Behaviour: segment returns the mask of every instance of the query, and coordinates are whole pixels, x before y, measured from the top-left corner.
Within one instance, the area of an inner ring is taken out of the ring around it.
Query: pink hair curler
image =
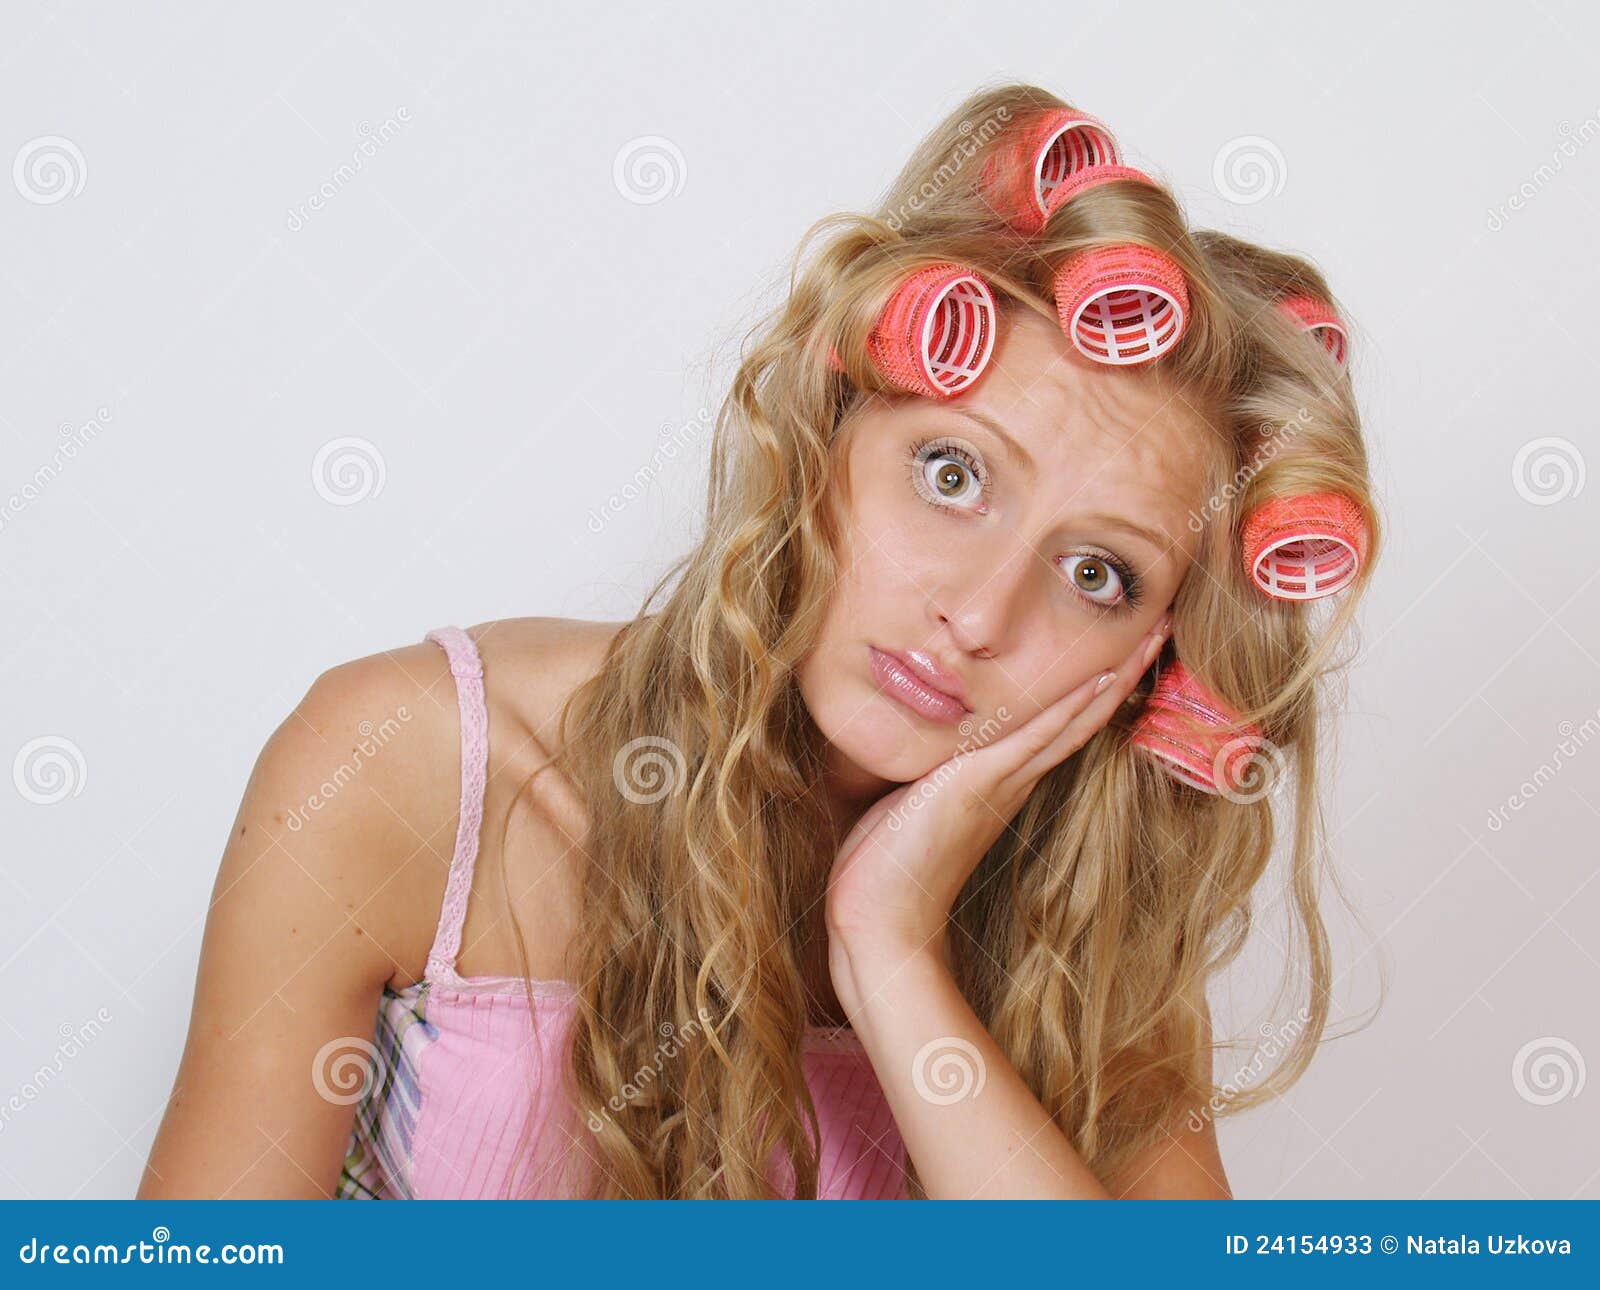
[[[1189,300],[1185,275],[1171,259],[1158,251],[1134,243],[1089,249],[1067,259],[1055,272],[1053,288],[1061,326],[1080,353],[1097,362],[1113,365],[1132,365],[1152,360],[1172,349],[1183,336],[1188,320]]]
[[[1053,287],[1061,325],[1080,352],[1098,362],[1116,365],[1138,364],[1158,357],[1178,344],[1188,323],[1189,301],[1186,277],[1169,255],[1138,244],[1129,243],[1093,248],[1068,258],[1056,270]],[[1147,174],[1122,164],[1104,164],[1072,173],[1054,188],[1047,201],[1045,221],[1077,194],[1103,183],[1121,180],[1155,184]]]
[[[1069,176],[1087,169],[1120,162],[1119,150],[1110,129],[1098,119],[1065,107],[1045,112],[1007,131],[985,162],[980,185],[983,196],[1007,224],[1027,236],[1038,232],[1046,222],[1053,193]]]
[[[1074,171],[1064,176],[1053,186],[1045,200],[1043,208],[1043,223],[1047,223],[1057,210],[1078,193],[1107,182],[1125,180],[1156,186],[1154,179],[1139,169],[1116,162],[1108,162]]]
[[[932,398],[949,398],[968,388],[982,375],[992,353],[997,327],[997,307],[992,293],[981,277],[960,264],[939,262],[910,273],[882,309],[866,344],[875,369],[886,381],[905,392]],[[829,366],[843,371],[836,347],[830,347]]]
[[[1276,599],[1309,600],[1333,594],[1354,581],[1368,553],[1368,532],[1361,508],[1348,496],[1334,491],[1273,498],[1252,510],[1243,523],[1241,544],[1246,572],[1264,593]]]
[[[1257,726],[1239,727],[1235,712],[1199,683],[1176,658],[1161,672],[1131,735],[1131,742],[1162,762],[1176,779],[1213,795],[1239,786],[1243,771],[1265,739]]]
[[[1283,298],[1277,305],[1319,342],[1341,366],[1348,366],[1349,336],[1342,319],[1324,302],[1309,295],[1298,295]]]

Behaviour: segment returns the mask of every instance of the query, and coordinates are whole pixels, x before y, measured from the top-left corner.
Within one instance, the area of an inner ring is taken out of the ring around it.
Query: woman
[[[1189,228],[1169,192],[1121,165],[1110,130],[1031,85],[976,92],[925,139],[873,217],[840,217],[746,352],[716,426],[705,535],[624,624],[520,618],[433,632],[421,643],[337,666],[320,677],[262,750],[220,867],[181,1070],[140,1191],[141,1196],[1228,1196],[1213,1117],[1268,1098],[1303,1072],[1325,1027],[1330,971],[1317,904],[1317,727],[1329,657],[1371,575],[1378,537],[1359,422],[1328,285],[1307,261]],[[1206,983],[1242,948],[1254,890],[1281,831],[1310,990],[1275,1074],[1236,1096],[1214,1084]],[[1246,550],[1263,516],[1331,495],[1357,519],[1336,583],[1288,591],[1269,555],[1290,552],[1313,583],[1323,567],[1304,535]],[[1072,273],[1130,248],[1153,275],[1146,289],[1094,296]],[[930,313],[911,288],[954,267],[959,275]],[[1114,306],[1132,302],[1146,350],[1125,349]]]

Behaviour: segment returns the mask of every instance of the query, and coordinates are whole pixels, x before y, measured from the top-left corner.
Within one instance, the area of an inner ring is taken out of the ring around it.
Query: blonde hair
[[[926,136],[873,215],[833,215],[812,226],[795,257],[787,299],[752,332],[715,423],[704,536],[655,583],[594,674],[566,702],[556,758],[588,806],[576,1012],[570,1054],[569,1195],[643,1198],[815,1196],[818,1178],[816,1111],[799,1062],[808,1013],[805,930],[823,895],[834,831],[818,793],[824,747],[797,689],[795,669],[816,640],[836,570],[830,450],[845,418],[885,388],[867,359],[867,333],[893,288],[918,265],[957,260],[985,277],[1005,314],[1027,308],[1056,321],[1049,272],[1067,253],[1130,240],[1165,251],[1185,272],[1192,302],[1188,333],[1147,375],[1183,393],[1217,438],[1198,555],[1174,602],[1175,639],[1189,671],[1263,730],[1287,791],[1241,801],[1180,785],[1128,740],[1141,705],[1131,701],[1075,755],[1044,776],[1006,833],[982,859],[952,912],[956,979],[978,1016],[1096,1175],[1106,1179],[1195,1107],[1234,1112],[1281,1093],[1306,1069],[1328,1021],[1331,962],[1317,901],[1320,851],[1318,724],[1332,661],[1377,559],[1380,534],[1349,376],[1274,305],[1297,292],[1338,304],[1309,262],[1214,232],[1192,232],[1164,185],[1108,184],[1078,194],[1031,238],[1008,231],[975,182],[1002,130],[1065,102],[1034,86],[1007,84],[975,92]],[[1289,810],[1286,899],[1307,969],[1299,1026],[1273,1074],[1243,1091],[1213,1083],[1205,984],[1240,953],[1251,925],[1250,897],[1273,852],[1279,811]],[[1347,493],[1370,517],[1371,543],[1364,569],[1332,605],[1269,600],[1248,581],[1239,556],[1239,522],[1271,496],[1325,490]],[[623,791],[633,756],[668,761],[666,793]],[[769,1170],[775,1157],[792,1165],[792,1190],[779,1190]]]

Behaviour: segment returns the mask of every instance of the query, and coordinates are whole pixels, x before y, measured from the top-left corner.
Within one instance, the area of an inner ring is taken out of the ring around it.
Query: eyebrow
[[[1117,528],[1152,545],[1164,556],[1173,544],[1170,538],[1164,536],[1123,516],[1102,512],[1096,512],[1081,517],[1085,524],[1098,524],[1106,527]]]
[[[1000,423],[981,411],[971,407],[960,407],[950,409],[957,414],[967,418],[985,427],[1005,444],[1009,450],[1028,473],[1034,476],[1037,472],[1037,465],[1032,456]]]
[[[1105,512],[1096,512],[1079,517],[1084,524],[1095,524],[1118,529],[1149,544],[1164,556],[1173,544],[1170,538],[1123,516]],[[999,422],[980,410],[970,407],[957,407],[950,410],[985,427],[1004,443],[1030,475],[1037,475],[1037,465],[1031,455]]]

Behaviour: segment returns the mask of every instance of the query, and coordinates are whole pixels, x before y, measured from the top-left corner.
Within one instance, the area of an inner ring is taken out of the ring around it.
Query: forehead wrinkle
[[[1164,513],[1167,503],[1174,506],[1173,515],[1184,513],[1190,503],[1180,462],[1192,459],[1192,454],[1171,452],[1169,441],[1180,428],[1160,417],[1173,401],[1170,397],[1148,416],[1144,417],[1127,437],[1119,438],[1089,417],[1079,423],[1103,438],[1111,438],[1115,447],[1092,469],[1077,479],[1072,492],[1050,513],[1051,521],[1070,513],[1074,500],[1085,494],[1096,480],[1105,475],[1113,488],[1126,487],[1140,502],[1128,509],[1107,501],[1091,508],[1085,497],[1085,509],[1124,513],[1136,520],[1129,510],[1153,512],[1150,527],[1167,535],[1167,542],[1160,544],[1155,563],[1172,559],[1172,551],[1185,545],[1181,530],[1176,537]],[[1158,421],[1162,421],[1155,433],[1149,432]]]
[[[1075,487],[1052,511],[1051,521],[1069,512],[1080,497],[1082,511],[1122,512],[1170,535],[1159,559],[1170,559],[1173,548],[1185,545],[1181,530],[1174,538],[1166,508],[1171,505],[1173,516],[1183,516],[1193,503],[1194,482],[1186,477],[1199,456],[1216,445],[1216,430],[1177,389],[1154,380],[1160,374],[1090,369],[1074,359],[1059,331],[1029,317],[1006,345],[985,384],[974,391],[973,404],[982,404],[1020,440],[1034,439],[1040,446],[1035,454],[1044,468],[1051,450],[1081,457],[1080,468],[1069,472]],[[1132,509],[1086,493],[1101,476],[1112,489],[1125,487],[1138,500]],[[1179,422],[1197,421],[1205,428],[1197,433]],[[1174,399],[1188,418],[1173,408]]]

